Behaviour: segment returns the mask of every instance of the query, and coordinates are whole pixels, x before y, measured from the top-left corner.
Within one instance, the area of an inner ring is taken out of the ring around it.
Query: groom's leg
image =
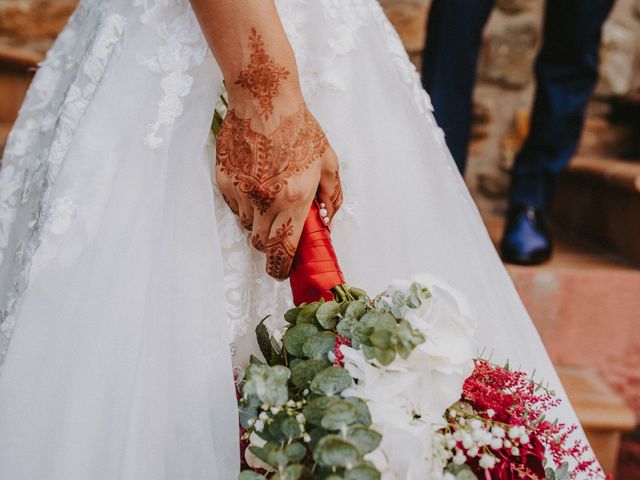
[[[423,54],[422,79],[424,87],[430,95],[434,106],[436,120],[445,133],[448,146],[461,172],[464,171],[466,160],[471,127],[472,103],[473,88],[475,83],[477,62],[483,28],[496,0],[433,0],[429,16],[426,44]]]
[[[531,121],[531,132],[514,165],[510,198],[512,204],[524,204],[544,210],[550,202],[558,175],[567,164],[576,150],[583,125],[586,106],[598,79],[598,61],[602,26],[612,8],[613,0],[547,0],[546,8],[543,45],[535,66],[537,82],[535,101]]]

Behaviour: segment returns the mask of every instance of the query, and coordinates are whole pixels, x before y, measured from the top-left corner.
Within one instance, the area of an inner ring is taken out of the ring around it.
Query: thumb
[[[319,201],[323,203],[328,213],[328,218],[332,220],[334,216],[341,207],[343,202],[343,193],[338,164],[336,160],[334,169],[323,171],[321,177],[317,196]]]

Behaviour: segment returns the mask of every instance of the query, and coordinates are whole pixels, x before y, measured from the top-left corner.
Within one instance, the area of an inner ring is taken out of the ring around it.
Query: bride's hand
[[[244,227],[252,232],[253,245],[267,254],[267,272],[280,280],[288,276],[305,220],[314,196],[326,205],[329,218],[333,217],[342,200],[337,158],[322,129],[307,107],[302,96],[295,56],[281,23],[274,0],[190,0],[205,35],[226,80],[230,107],[217,140],[217,183],[228,205],[239,217]]]
[[[330,219],[341,206],[342,196],[337,158],[322,129],[301,98],[294,95],[285,102],[277,101],[266,110],[252,101],[236,100],[227,114],[217,141],[217,182],[227,204],[240,218],[242,226],[251,232],[253,246],[267,254],[267,273],[281,280],[288,276],[305,220],[314,196],[325,204]]]

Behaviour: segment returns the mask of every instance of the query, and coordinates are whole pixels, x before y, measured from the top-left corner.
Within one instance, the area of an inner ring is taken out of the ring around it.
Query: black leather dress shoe
[[[506,226],[500,249],[503,261],[510,263],[522,265],[537,265],[545,262],[550,258],[552,250],[552,244],[549,232],[546,226],[543,212],[536,207],[524,205],[512,205],[508,211]]]

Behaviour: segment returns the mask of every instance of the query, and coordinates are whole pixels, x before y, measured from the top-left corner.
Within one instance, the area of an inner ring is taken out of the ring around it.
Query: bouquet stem
[[[315,302],[321,299],[329,300],[344,300],[353,299],[351,294],[346,284],[331,240],[329,228],[322,220],[319,213],[319,203],[315,199],[312,204],[302,232],[299,245],[293,263],[290,275],[290,281],[295,305]]]

